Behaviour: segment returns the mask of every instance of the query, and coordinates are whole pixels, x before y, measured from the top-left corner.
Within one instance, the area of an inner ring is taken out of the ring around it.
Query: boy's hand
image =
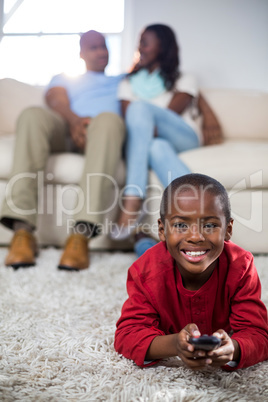
[[[211,361],[210,365],[216,367],[222,366],[229,362],[230,361],[234,360],[238,361],[240,356],[240,349],[239,344],[235,340],[233,341],[224,330],[221,329],[216,332],[213,335],[221,339],[221,346],[217,349],[208,352],[207,355],[211,360]]]
[[[238,342],[230,338],[225,331],[221,329],[214,333],[213,335],[221,339],[221,346],[217,349],[210,351],[199,350],[195,349],[193,345],[189,343],[190,337],[199,337],[201,334],[196,324],[192,323],[184,327],[179,333],[173,334],[156,336],[151,343],[146,353],[145,360],[155,360],[175,356],[179,356],[188,368],[195,370],[201,370],[208,366],[213,366],[217,367],[222,366],[232,360],[239,361],[240,355],[240,350]]]
[[[211,357],[209,357],[207,352],[200,350],[195,350],[193,344],[192,346],[189,342],[190,337],[197,337],[202,336],[196,324],[191,323],[193,324],[189,324],[177,334],[177,354],[186,365],[188,367],[194,370],[198,370],[202,369],[208,365],[212,363]]]
[[[240,356],[240,349],[238,344],[235,340],[233,341],[224,330],[221,329],[212,334],[221,340],[221,345],[219,348],[209,351],[195,350],[193,345],[189,344],[189,338],[193,336],[193,337],[197,337],[201,335],[196,324],[189,324],[177,335],[177,345],[178,355],[185,364],[190,368],[194,370],[198,370],[202,369],[207,366],[220,367],[233,360],[238,361]]]

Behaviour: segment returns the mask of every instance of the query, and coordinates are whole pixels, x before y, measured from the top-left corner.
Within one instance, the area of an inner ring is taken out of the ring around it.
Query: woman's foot
[[[124,200],[121,213],[119,217],[118,223],[117,223],[119,227],[126,227],[135,221],[141,213],[142,199],[138,197],[128,196],[124,198]]]
[[[118,222],[113,225],[110,235],[112,239],[117,240],[123,240],[128,238],[133,232],[140,222],[144,216],[144,212],[141,207],[143,202],[142,198],[130,196],[125,196],[124,200],[121,213],[119,217]]]

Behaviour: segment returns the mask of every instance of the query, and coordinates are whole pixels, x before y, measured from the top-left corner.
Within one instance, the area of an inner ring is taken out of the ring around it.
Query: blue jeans
[[[168,109],[161,108],[144,101],[137,101],[129,104],[126,114],[127,140],[126,149],[127,178],[126,183],[125,195],[137,196],[145,199],[148,176],[148,170],[152,169],[156,174],[164,187],[177,177],[190,173],[189,168],[178,158],[178,153],[198,147],[200,144],[198,136],[190,126],[176,113]],[[157,129],[157,137],[153,137],[155,128]]]

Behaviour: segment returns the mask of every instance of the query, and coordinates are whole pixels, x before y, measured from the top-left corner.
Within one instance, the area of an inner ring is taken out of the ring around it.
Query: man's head
[[[201,285],[203,279],[207,280],[214,268],[218,258],[222,252],[224,245],[224,241],[230,240],[232,233],[232,229],[233,221],[231,217],[229,198],[225,188],[217,181],[211,177],[199,174],[189,174],[176,179],[165,189],[160,206],[159,233],[160,240],[165,242],[170,253],[175,260],[180,271],[189,279],[193,278],[193,275],[199,279]]]
[[[81,35],[80,41],[80,57],[84,60],[86,65],[87,71],[104,72],[105,69],[108,63],[109,57],[104,36],[98,32],[93,30],[91,30]]]

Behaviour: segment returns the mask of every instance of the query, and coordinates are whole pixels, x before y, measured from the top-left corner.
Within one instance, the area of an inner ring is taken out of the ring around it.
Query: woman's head
[[[156,68],[160,68],[160,73],[164,79],[165,86],[168,90],[172,89],[179,74],[179,49],[174,32],[170,27],[162,24],[154,24],[146,27],[141,35],[139,49],[140,55],[140,59],[137,65],[135,66],[134,71],[145,68],[152,72]]]

